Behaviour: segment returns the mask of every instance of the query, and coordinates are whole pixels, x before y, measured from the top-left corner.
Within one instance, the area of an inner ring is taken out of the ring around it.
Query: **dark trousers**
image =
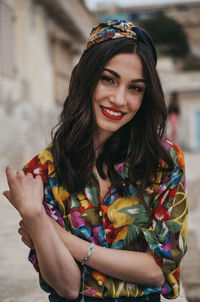
[[[101,299],[92,297],[84,296],[84,298],[85,302],[160,302],[160,294],[156,293],[151,293],[153,294],[146,295],[140,296],[142,297],[132,298],[123,297],[119,298],[107,298]],[[58,297],[58,295],[53,293],[51,295],[50,293],[49,300],[51,302],[80,302],[81,300],[81,296],[75,300],[63,299],[65,298]]]

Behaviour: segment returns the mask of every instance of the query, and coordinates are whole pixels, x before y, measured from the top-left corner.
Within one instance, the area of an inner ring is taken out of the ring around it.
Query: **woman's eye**
[[[142,87],[133,85],[134,86],[130,86],[129,89],[139,92],[144,92],[144,89]]]
[[[113,83],[114,82],[113,79],[108,76],[102,75],[100,78],[101,80],[109,83]]]

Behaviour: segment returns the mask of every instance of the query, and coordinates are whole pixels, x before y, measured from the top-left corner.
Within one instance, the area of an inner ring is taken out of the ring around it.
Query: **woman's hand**
[[[19,227],[18,232],[20,234],[22,242],[28,247],[31,249],[35,249],[33,242],[30,235],[29,234],[27,229],[23,220],[22,219],[19,223]]]
[[[7,167],[6,172],[9,187],[9,191],[3,193],[14,207],[18,210],[23,220],[20,224],[19,232],[22,237],[22,241],[28,246],[32,248],[33,243],[36,253],[40,272],[45,281],[62,297],[72,300],[76,299],[79,296],[81,275],[80,270],[75,260],[58,235],[50,220],[49,220],[42,203],[44,194],[42,178],[38,175],[35,179],[32,174],[25,175],[23,171],[18,171],[16,174],[11,167]]]
[[[33,217],[41,213],[44,209],[42,203],[44,193],[42,180],[40,176],[33,177],[33,175],[29,172],[26,176],[22,170],[20,170],[16,174],[12,168],[8,166],[6,169],[7,183],[8,181],[9,191],[4,191],[3,194],[18,211],[22,217],[24,216],[29,217]]]

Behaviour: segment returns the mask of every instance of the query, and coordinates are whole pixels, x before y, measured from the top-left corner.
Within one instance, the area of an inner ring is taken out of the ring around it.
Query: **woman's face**
[[[115,56],[107,63],[103,70],[93,95],[93,110],[96,122],[96,127],[95,138],[101,143],[116,131],[130,121],[138,111],[141,105],[146,85],[144,79],[142,62],[138,54],[123,53]]]

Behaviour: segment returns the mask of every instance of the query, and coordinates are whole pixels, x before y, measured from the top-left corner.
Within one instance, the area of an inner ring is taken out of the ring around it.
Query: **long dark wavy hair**
[[[95,153],[93,145],[95,122],[92,105],[92,97],[104,67],[113,56],[123,53],[136,53],[140,56],[143,66],[144,77],[146,81],[146,87],[141,107],[131,121],[115,132],[106,140],[96,161],[97,169],[101,177],[105,179],[108,176],[111,182],[116,188],[120,196],[126,196],[126,186],[124,186],[124,180],[116,171],[115,166],[125,160],[129,167],[129,179],[138,189],[139,196],[143,199],[145,188],[152,184],[152,180],[159,168],[161,159],[164,160],[169,171],[173,169],[173,162],[169,154],[163,146],[162,139],[164,134],[167,112],[163,92],[152,55],[149,49],[140,41],[129,38],[120,38],[113,40],[108,40],[91,47],[87,52],[82,55],[79,62],[73,70],[69,86],[69,93],[65,101],[57,128],[52,133],[52,150],[54,161],[56,176],[59,184],[64,186],[70,194],[84,192],[85,187],[90,179],[95,161]],[[107,166],[107,174],[106,176],[103,167]]]

